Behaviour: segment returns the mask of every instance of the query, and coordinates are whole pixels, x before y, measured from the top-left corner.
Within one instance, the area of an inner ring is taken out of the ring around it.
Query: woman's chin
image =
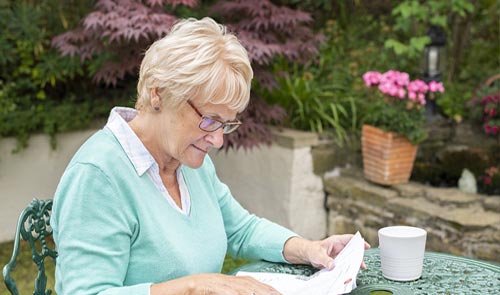
[[[205,153],[202,157],[198,156],[195,158],[190,159],[184,163],[183,164],[193,169],[197,169],[197,168],[201,167],[204,161],[206,155]]]

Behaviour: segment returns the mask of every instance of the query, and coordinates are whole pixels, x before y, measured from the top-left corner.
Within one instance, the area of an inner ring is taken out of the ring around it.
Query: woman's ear
[[[157,88],[152,88],[150,91],[150,101],[152,108],[156,111],[160,111],[161,107],[161,98],[158,92]]]

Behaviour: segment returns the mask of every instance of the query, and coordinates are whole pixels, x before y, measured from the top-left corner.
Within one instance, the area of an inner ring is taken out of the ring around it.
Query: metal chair
[[[42,200],[34,199],[22,212],[18,220],[16,231],[12,256],[9,262],[3,268],[3,278],[6,286],[12,295],[19,295],[18,289],[14,280],[10,275],[16,266],[16,261],[19,254],[20,246],[20,238],[29,243],[32,254],[32,258],[38,269],[38,273],[35,282],[33,295],[48,295],[52,293],[51,289],[46,291],[47,277],[45,273],[45,257],[51,257],[55,264],[57,256],[57,250],[48,248],[47,239],[52,236],[52,229],[50,226],[50,219],[52,207],[52,200]],[[38,243],[42,247],[35,247]],[[38,249],[41,249],[39,253]]]

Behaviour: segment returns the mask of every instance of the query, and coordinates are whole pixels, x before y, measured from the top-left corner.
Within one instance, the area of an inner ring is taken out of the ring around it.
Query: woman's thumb
[[[328,256],[326,261],[326,265],[325,263],[327,269],[330,270],[332,270],[333,269],[335,265],[334,263],[334,259]]]

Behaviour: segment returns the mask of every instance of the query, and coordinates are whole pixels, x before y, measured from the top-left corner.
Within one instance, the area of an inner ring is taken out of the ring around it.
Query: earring
[[[159,111],[160,109],[160,107],[159,106],[155,106],[154,109],[155,111]]]

